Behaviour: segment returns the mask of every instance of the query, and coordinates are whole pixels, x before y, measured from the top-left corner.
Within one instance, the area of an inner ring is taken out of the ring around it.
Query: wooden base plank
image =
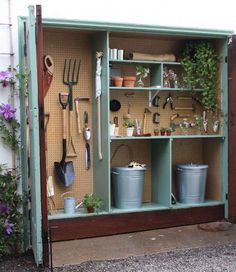
[[[224,219],[224,205],[216,205],[218,206],[201,207],[182,209],[159,211],[141,212],[122,214],[98,215],[80,218],[77,218],[54,220],[49,221],[49,226],[52,232],[52,241],[60,241],[102,236],[149,230],[154,229],[171,227],[211,222]]]

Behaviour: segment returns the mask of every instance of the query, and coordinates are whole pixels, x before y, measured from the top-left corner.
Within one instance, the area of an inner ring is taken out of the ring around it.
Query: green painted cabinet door
[[[27,63],[29,74],[29,89],[28,93],[29,105],[29,130],[30,139],[29,143],[30,147],[30,177],[31,205],[31,227],[32,247],[34,254],[35,260],[37,265],[42,264],[42,222],[41,199],[41,185],[40,170],[39,129],[38,96],[37,71],[36,51],[35,22],[34,7],[30,5],[29,10],[29,15],[27,19],[27,29],[26,33],[27,45]]]

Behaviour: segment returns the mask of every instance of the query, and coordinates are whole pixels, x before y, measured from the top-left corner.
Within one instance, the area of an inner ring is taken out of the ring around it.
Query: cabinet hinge
[[[226,55],[225,57],[225,63],[229,62],[228,61],[228,57]]]
[[[225,199],[228,200],[228,193],[225,194]]]
[[[232,42],[232,36],[229,36],[228,39],[228,44],[229,46]]]

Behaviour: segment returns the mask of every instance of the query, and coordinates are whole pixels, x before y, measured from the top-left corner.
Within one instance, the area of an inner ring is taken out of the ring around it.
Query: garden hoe
[[[67,146],[66,139],[67,129],[65,121],[66,119],[66,108],[68,104],[69,100],[69,96],[68,93],[59,93],[59,99],[61,106],[62,104],[63,120],[63,136],[62,145],[63,149],[62,156],[62,160],[59,162],[54,162],[54,165],[56,173],[58,178],[62,183],[65,187],[68,187],[73,183],[75,175],[72,161],[65,161],[67,150]]]

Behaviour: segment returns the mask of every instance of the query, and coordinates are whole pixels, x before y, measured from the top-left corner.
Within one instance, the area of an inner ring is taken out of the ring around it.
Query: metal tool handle
[[[90,146],[87,142],[86,145],[86,170],[89,170],[91,165],[90,152]]]

